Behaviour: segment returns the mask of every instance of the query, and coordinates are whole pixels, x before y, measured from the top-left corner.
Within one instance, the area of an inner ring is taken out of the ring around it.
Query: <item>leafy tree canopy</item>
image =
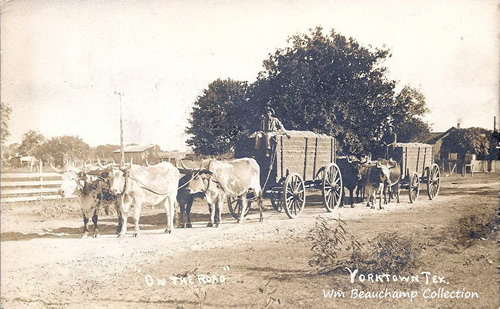
[[[271,99],[269,104],[274,108],[286,127],[299,130],[309,130],[336,136],[344,152],[358,153],[364,150],[370,145],[372,140],[379,136],[384,125],[391,120],[396,127],[396,132],[401,127],[405,134],[399,134],[404,140],[409,141],[415,138],[414,128],[418,129],[417,135],[428,132],[428,127],[417,117],[427,113],[424,96],[417,90],[406,85],[399,94],[394,93],[396,82],[385,77],[387,70],[382,64],[384,60],[391,56],[388,49],[362,47],[354,38],[347,38],[332,30],[327,36],[323,35],[323,29],[319,27],[306,34],[298,34],[288,39],[291,46],[278,50],[264,62],[265,70],[260,73],[258,85],[254,89],[255,104],[265,105],[266,100]]]
[[[387,78],[387,70],[382,63],[391,55],[388,49],[361,46],[355,39],[345,37],[332,30],[328,35],[323,35],[323,29],[319,27],[306,34],[293,35],[289,40],[289,46],[278,50],[263,62],[264,70],[260,72],[255,83],[248,86],[244,83],[230,80],[218,80],[212,83],[204,93],[195,103],[187,132],[193,136],[186,142],[194,147],[195,152],[203,154],[220,154],[231,150],[243,134],[257,130],[260,123],[259,117],[264,113],[265,107],[272,107],[287,129],[312,131],[336,137],[344,153],[359,153],[370,148],[381,134],[385,124],[391,122],[395,125],[400,141],[415,141],[429,132],[429,128],[419,117],[427,112],[424,96],[416,89],[406,85],[399,93],[395,92],[396,82]]]
[[[23,135],[23,139],[21,144],[19,148],[19,151],[21,155],[33,155],[38,156],[38,151],[40,147],[45,141],[45,137],[37,131],[31,130],[29,131]]]
[[[239,138],[246,132],[249,125],[245,116],[244,112],[247,101],[245,97],[247,86],[245,82],[234,81],[230,79],[224,80],[218,79],[210,84],[207,89],[203,90],[203,95],[198,98],[194,105],[186,132],[193,136],[186,141],[188,145],[193,146],[193,149],[196,153],[206,155],[215,155],[230,152]]]
[[[47,141],[40,147],[39,151],[40,157],[45,161],[49,161],[52,157],[54,160],[56,165],[62,166],[69,161],[71,162],[77,160],[86,160],[91,153],[91,149],[89,145],[84,142],[81,138],[74,136],[63,136],[59,137],[54,137]]]
[[[490,153],[490,142],[492,139],[492,132],[486,129],[473,127],[475,128],[458,129],[452,130],[449,135],[444,138],[442,144],[442,149],[451,153],[457,153],[462,159],[466,152],[467,153],[475,154],[483,156],[488,156]]]

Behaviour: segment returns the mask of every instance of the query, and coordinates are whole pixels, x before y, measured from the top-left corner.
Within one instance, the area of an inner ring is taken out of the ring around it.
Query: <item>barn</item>
[[[149,164],[155,164],[159,162],[158,155],[160,149],[158,145],[149,145],[145,146],[135,145],[129,145],[124,147],[124,152],[125,162],[130,162],[132,159],[134,164],[142,165],[146,165],[146,161]],[[121,156],[120,149],[113,151],[112,157],[115,162],[121,162]]]

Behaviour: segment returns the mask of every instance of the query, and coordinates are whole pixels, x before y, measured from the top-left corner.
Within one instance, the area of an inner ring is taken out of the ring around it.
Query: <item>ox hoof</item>
[[[86,232],[82,234],[80,238],[87,238],[88,237],[88,233]]]
[[[184,224],[179,224],[177,228],[184,228],[187,226]]]
[[[93,238],[97,238],[99,234],[98,233],[94,233],[93,236]]]
[[[192,228],[192,224],[191,223],[187,223],[189,224],[186,224],[186,228]]]
[[[117,238],[125,238],[125,234],[119,233],[117,236]]]
[[[220,227],[219,226],[219,223],[215,223],[214,226],[216,228]]]
[[[351,208],[354,208],[354,205],[351,205]]]
[[[213,223],[209,222],[207,225],[207,227],[212,227],[215,225]]]
[[[168,228],[166,228],[164,232],[164,233],[171,234],[171,230]]]
[[[139,234],[136,232],[134,232],[133,237],[138,237]]]

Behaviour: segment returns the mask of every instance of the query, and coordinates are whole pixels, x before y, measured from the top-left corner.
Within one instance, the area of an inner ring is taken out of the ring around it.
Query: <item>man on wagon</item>
[[[276,135],[276,133],[280,133],[285,134],[289,139],[290,136],[281,122],[278,118],[274,117],[275,111],[271,108],[266,108],[266,115],[264,115],[261,121],[260,132],[256,132],[256,143],[255,148],[259,149],[261,145],[261,140],[263,138],[265,149],[271,150],[271,143],[270,141],[272,137]]]
[[[393,158],[393,156],[397,141],[397,135],[394,131],[394,126],[390,123],[386,128],[386,129],[382,137],[381,142],[385,152],[385,159],[389,159]]]

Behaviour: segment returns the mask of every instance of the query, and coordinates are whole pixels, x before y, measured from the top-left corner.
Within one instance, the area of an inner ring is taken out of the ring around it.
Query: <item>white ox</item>
[[[120,167],[114,166],[109,167],[110,171],[108,176],[110,181],[110,190],[113,194],[117,195],[120,201],[122,212],[122,226],[119,237],[125,236],[127,229],[127,219],[130,206],[134,205],[134,219],[135,227],[134,236],[138,236],[139,232],[139,222],[142,206],[151,205],[164,205],[167,216],[167,224],[166,233],[171,233],[173,229],[173,218],[175,210],[175,204],[180,173],[177,168],[167,162],[163,162],[152,166],[146,167],[132,164]]]
[[[211,203],[209,196],[218,196],[218,202],[215,207],[220,205],[221,196],[220,189],[229,198],[240,198],[242,205],[239,209],[239,217],[238,222],[242,223],[246,212],[247,202],[247,195],[250,191],[258,201],[260,212],[260,221],[263,222],[262,205],[262,192],[260,184],[260,167],[254,159],[250,158],[243,158],[230,161],[221,161],[211,160],[202,164],[202,167],[189,183],[187,187],[189,192],[192,194],[199,192],[203,192]],[[219,221],[220,219],[220,207],[214,210],[219,213]]]
[[[76,196],[80,205],[83,217],[84,224],[82,237],[88,236],[88,226],[89,218],[91,218],[94,225],[93,238],[97,237],[98,233],[98,216],[100,208],[103,206],[107,214],[111,204],[114,204],[118,215],[118,225],[117,230],[120,230],[121,219],[121,214],[116,195],[112,195],[109,191],[109,185],[106,179],[107,174],[101,175],[104,171],[94,168],[85,168],[82,170],[75,167],[70,167],[60,170],[51,165],[54,170],[62,175],[62,183],[59,189],[59,194],[63,197],[67,197]]]

